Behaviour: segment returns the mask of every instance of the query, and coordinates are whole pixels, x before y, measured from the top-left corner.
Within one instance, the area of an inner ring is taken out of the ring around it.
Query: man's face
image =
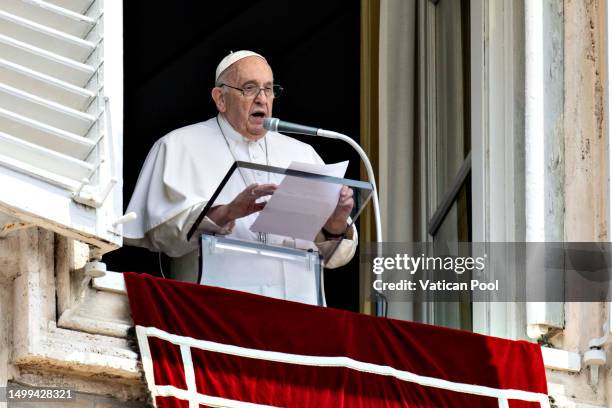
[[[264,136],[266,131],[263,127],[264,118],[271,116],[274,96],[265,96],[264,91],[259,92],[255,97],[243,96],[242,91],[226,87],[222,96],[223,103],[216,105],[235,130],[245,137],[251,140],[257,140]],[[238,61],[234,65],[234,73],[228,77],[227,85],[242,88],[248,85],[254,85],[259,88],[272,87],[273,83],[273,76],[271,68],[262,58],[251,56]]]

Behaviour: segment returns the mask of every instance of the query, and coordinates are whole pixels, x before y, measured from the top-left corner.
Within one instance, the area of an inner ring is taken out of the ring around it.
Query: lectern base
[[[203,234],[200,239],[200,271],[198,282],[202,284],[227,288],[287,300],[316,305],[324,305],[321,283],[321,265],[318,251],[289,248],[219,236]]]

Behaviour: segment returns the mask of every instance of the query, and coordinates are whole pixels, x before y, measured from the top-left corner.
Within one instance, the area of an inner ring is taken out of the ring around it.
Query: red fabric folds
[[[303,356],[346,357],[355,361],[462,384],[472,384],[503,390],[511,389],[547,394],[545,374],[540,348],[537,344],[508,340],[434,326],[382,318],[268,298],[230,290],[155,278],[126,272],[125,279],[134,323],[138,326],[157,328],[171,334],[259,351],[271,351]],[[393,376],[344,367],[324,367],[273,361],[268,358],[252,358],[190,347],[197,392],[202,395],[271,406],[300,407],[498,407],[496,398],[420,385]],[[165,340],[148,338],[156,386],[170,385],[186,390],[186,378],[179,347]],[[184,401],[170,397],[156,397],[157,405],[161,407],[187,406]],[[538,407],[539,403],[510,400],[510,407]]]

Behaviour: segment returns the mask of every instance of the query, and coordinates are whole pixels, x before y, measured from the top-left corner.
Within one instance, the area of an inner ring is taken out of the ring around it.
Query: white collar
[[[218,115],[218,120],[223,134],[227,139],[229,143],[236,144],[242,143],[247,144],[256,144],[263,148],[264,146],[264,140],[267,134],[263,137],[256,141],[254,141],[243,136],[232,127],[232,126],[220,112]]]

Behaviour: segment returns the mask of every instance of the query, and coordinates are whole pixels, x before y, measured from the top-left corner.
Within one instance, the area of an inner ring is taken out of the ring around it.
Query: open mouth
[[[256,111],[250,114],[250,122],[257,126],[263,126],[264,119],[266,116],[265,112],[261,111]]]

